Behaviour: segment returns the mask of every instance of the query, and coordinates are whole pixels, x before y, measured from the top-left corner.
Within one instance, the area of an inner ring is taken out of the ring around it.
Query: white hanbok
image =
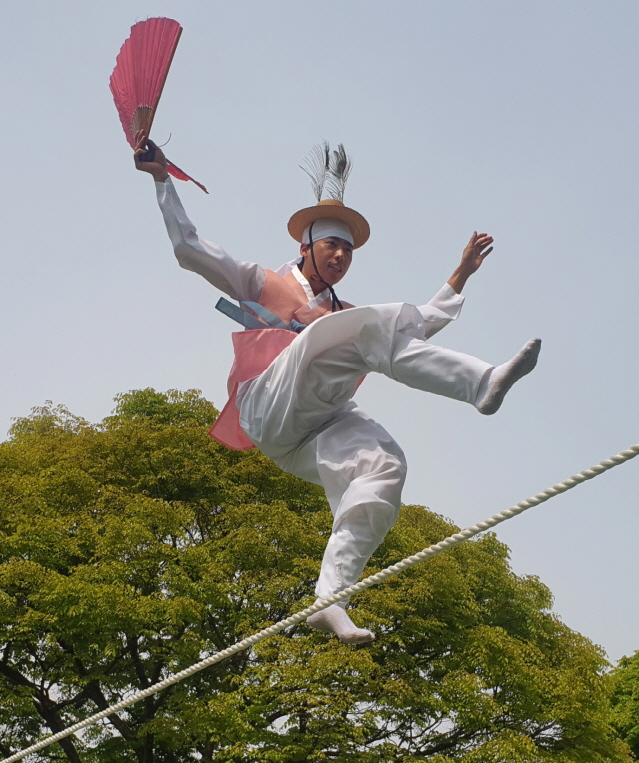
[[[408,386],[474,404],[482,378],[493,366],[478,359],[425,341],[458,316],[465,299],[446,284],[428,304],[418,307],[402,303],[358,307],[325,315],[312,323],[259,376],[242,384],[237,396],[241,426],[253,443],[283,470],[324,487],[334,519],[315,593],[323,599],[357,582],[369,558],[397,519],[406,472],[405,455],[391,436],[352,401],[359,378],[374,371]],[[199,274],[235,300],[258,302],[265,280],[264,270],[257,264],[236,261],[217,245],[201,239],[188,219],[170,179],[165,183],[156,183],[158,200],[180,266]],[[277,271],[282,276],[291,270],[306,291],[311,307],[327,298],[328,291],[316,296],[293,260]]]

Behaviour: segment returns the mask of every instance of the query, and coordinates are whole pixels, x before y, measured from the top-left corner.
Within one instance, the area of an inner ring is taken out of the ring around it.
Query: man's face
[[[313,242],[313,248],[318,271],[323,283],[318,278],[313,264],[309,245],[302,244],[300,252],[304,260],[302,272],[312,286],[314,293],[321,293],[327,284],[334,287],[345,276],[352,262],[353,248],[351,244],[344,239],[336,237],[328,237]]]

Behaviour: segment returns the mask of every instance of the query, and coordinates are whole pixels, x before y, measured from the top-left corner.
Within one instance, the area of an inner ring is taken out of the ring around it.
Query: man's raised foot
[[[491,370],[481,382],[475,406],[479,412],[485,415],[491,415],[497,412],[510,388],[520,379],[532,371],[536,365],[541,347],[541,339],[531,339],[512,360]]]

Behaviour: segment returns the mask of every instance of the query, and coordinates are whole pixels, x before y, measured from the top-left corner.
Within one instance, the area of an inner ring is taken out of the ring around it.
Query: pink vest
[[[209,431],[210,437],[235,450],[245,450],[255,447],[239,425],[239,411],[236,404],[237,391],[240,383],[260,375],[286,347],[290,345],[297,336],[295,332],[284,329],[265,328],[260,330],[248,330],[232,333],[235,358],[228,381],[229,400]],[[326,300],[314,308],[309,308],[307,295],[291,271],[284,278],[266,269],[264,286],[258,303],[289,324],[293,318],[306,326],[331,310],[331,300]],[[345,308],[353,306],[343,302]]]

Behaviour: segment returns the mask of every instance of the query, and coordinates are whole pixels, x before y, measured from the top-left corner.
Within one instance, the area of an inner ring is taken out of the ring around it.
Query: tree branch
[[[101,690],[97,681],[92,681],[85,689],[86,694],[96,705],[101,712],[109,706],[109,703]],[[128,741],[134,740],[137,736],[131,729],[130,725],[120,717],[117,713],[106,716],[122,737]]]
[[[37,692],[39,689],[37,685],[29,680],[18,671],[10,667],[5,662],[0,662],[0,673],[10,680],[13,685],[20,686],[24,686],[32,689]]]
[[[128,649],[131,656],[137,677],[141,684],[143,689],[147,689],[150,684],[149,680],[144,671],[144,667],[139,655],[138,644],[137,638],[127,636],[126,639]]]

